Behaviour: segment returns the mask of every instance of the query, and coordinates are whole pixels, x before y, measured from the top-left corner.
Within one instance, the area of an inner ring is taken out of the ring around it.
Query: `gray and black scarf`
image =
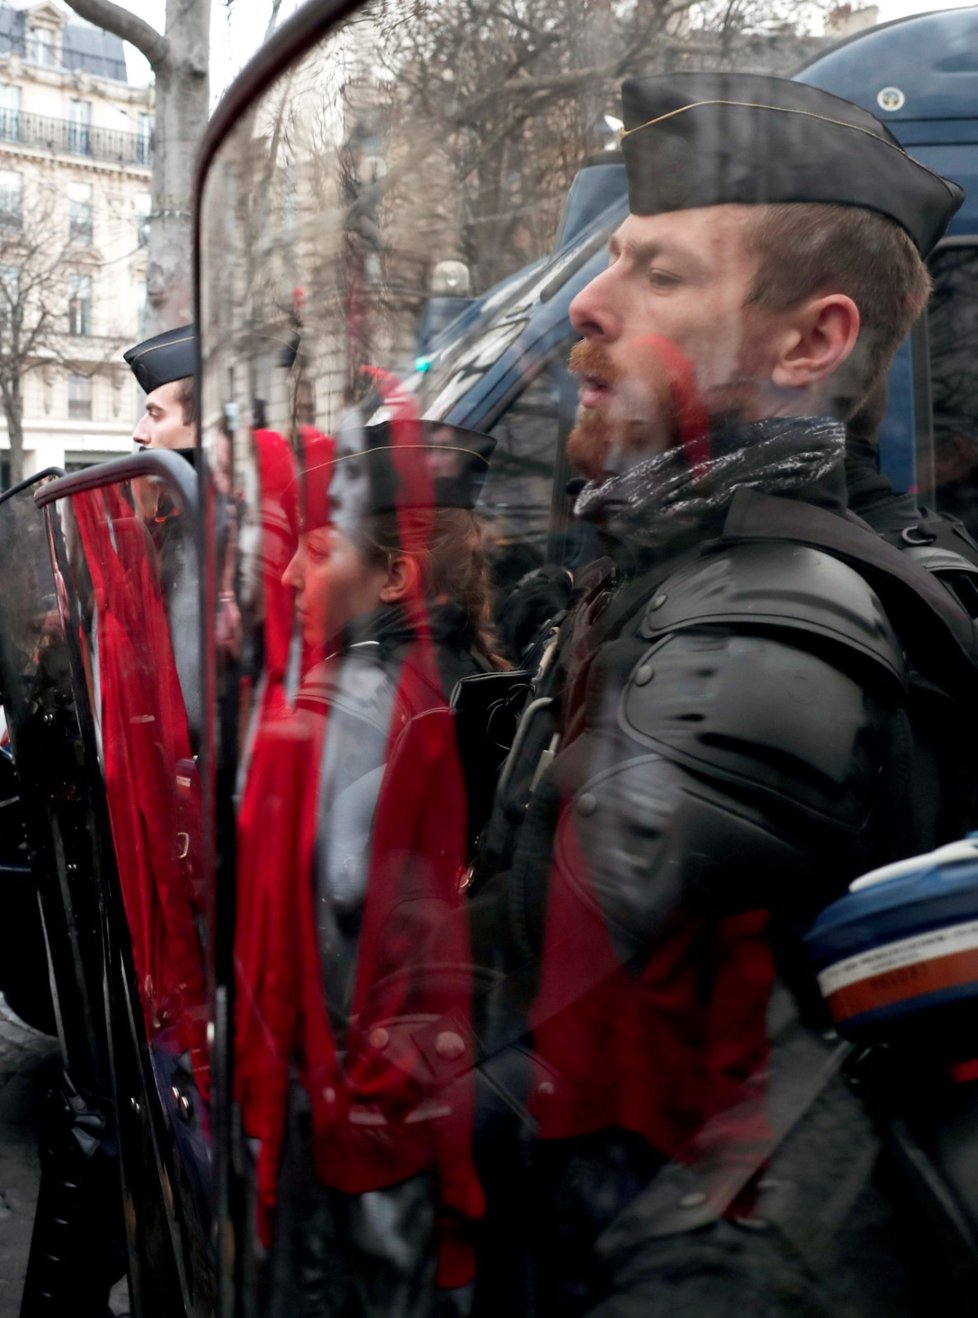
[[[797,490],[824,477],[844,460],[845,428],[842,422],[826,417],[804,418],[788,417],[726,427],[710,437],[710,459],[691,468],[680,445],[638,463],[628,471],[599,482],[587,482],[577,499],[574,512],[617,538],[653,548],[725,506],[739,487],[750,487],[773,495]]]

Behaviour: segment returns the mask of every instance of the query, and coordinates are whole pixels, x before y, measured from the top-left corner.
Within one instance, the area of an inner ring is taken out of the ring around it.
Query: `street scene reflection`
[[[929,302],[928,257],[963,201],[959,186],[918,164],[867,109],[797,81],[724,71],[627,77],[608,106],[621,137],[579,173],[562,220],[551,189],[475,232],[446,202],[487,182],[398,55],[425,43],[421,25],[378,4],[316,50],[227,137],[209,174],[203,212],[203,434],[217,497],[235,508],[237,571],[217,570],[241,612],[240,658],[214,633],[222,774],[235,799],[220,852],[234,859],[232,1103],[241,1123],[242,1232],[260,1312],[438,1315],[712,1313],[762,1302],[773,1312],[911,1314],[920,1277],[900,1248],[914,1192],[894,1170],[881,1128],[899,1118],[961,1191],[931,1138],[941,1119],[929,1102],[896,1114],[862,1101],[849,1084],[848,997],[820,999],[811,960],[842,955],[817,920],[862,872],[959,838],[970,826],[976,782],[954,727],[971,674],[969,597],[978,549],[912,561],[922,544],[950,545],[953,436],[934,444],[935,507],[887,475],[893,356]],[[398,77],[338,77],[335,63],[375,40]],[[945,364],[960,341],[946,293],[931,308],[931,353]],[[241,174],[263,177],[260,202],[240,190]],[[859,1168],[833,1200],[841,1166]],[[941,265],[939,291],[964,278]]]
[[[818,35],[807,7],[612,4],[607,0],[368,0],[299,7],[219,106],[201,144],[193,198],[172,197],[162,168],[131,213],[167,239],[121,262],[147,322],[119,339],[93,312],[93,240],[108,212],[86,182],[69,184],[61,338],[31,352],[32,393],[17,396],[4,363],[24,272],[0,269],[0,391],[11,452],[10,489],[0,491],[0,873],[15,895],[0,934],[0,989],[23,1018],[59,1041],[37,1117],[43,1168],[22,1318],[117,1309],[122,1276],[138,1318],[710,1318],[754,1312],[795,1318],[900,1318],[970,1312],[978,1283],[978,539],[977,280],[977,10],[938,11],[891,23],[836,5]],[[55,410],[60,389],[77,432],[111,414],[126,457],[21,477],[24,403]],[[190,157],[166,110],[183,87],[168,54],[156,57],[161,163]],[[0,170],[0,229],[25,237],[19,173]],[[0,117],[18,115],[23,58],[11,46]],[[196,302],[174,237],[193,211]]]

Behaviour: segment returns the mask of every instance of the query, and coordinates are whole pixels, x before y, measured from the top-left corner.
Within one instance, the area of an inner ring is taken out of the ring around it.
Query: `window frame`
[[[69,241],[91,245],[93,240],[94,187],[91,183],[73,181],[68,184],[67,195],[69,210]],[[72,189],[87,191],[87,197],[84,201],[72,196]]]
[[[21,229],[23,222],[23,174],[17,170],[0,169],[0,226],[12,229]],[[4,179],[17,179],[16,189],[4,187]],[[16,205],[6,205],[7,197],[16,199]]]
[[[71,273],[68,278],[68,335],[73,338],[90,337],[92,332],[93,280],[91,274]],[[80,297],[82,286],[87,286],[87,297]]]
[[[69,420],[93,420],[93,376],[75,372],[69,372],[67,376],[67,414]],[[84,385],[79,392],[78,386],[80,382]]]
[[[71,154],[91,155],[92,101],[74,96],[69,102],[68,139],[68,149]]]

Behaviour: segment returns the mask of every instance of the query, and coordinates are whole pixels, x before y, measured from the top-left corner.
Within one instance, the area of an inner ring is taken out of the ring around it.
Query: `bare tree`
[[[438,130],[466,198],[461,256],[472,271],[476,288],[484,288],[547,248],[558,220],[559,202],[579,166],[600,147],[605,112],[617,113],[619,84],[627,76],[685,69],[736,67],[788,72],[800,55],[797,39],[828,6],[826,0],[412,0],[402,6],[388,4],[377,21],[382,38],[368,54],[364,77],[380,64],[418,114]],[[411,126],[423,140],[423,123]]]
[[[209,44],[210,0],[168,0],[164,33],[112,0],[66,0],[72,9],[85,19],[135,46],[147,59],[155,75],[156,113],[147,274],[147,332],[153,333],[188,321],[192,316],[191,224],[194,159],[209,116]]]
[[[12,484],[24,478],[24,394],[30,377],[61,377],[66,369],[83,381],[106,368],[109,359],[118,353],[122,340],[103,323],[93,321],[93,287],[97,268],[80,259],[55,197],[45,185],[38,184],[24,197],[19,193],[0,195],[0,404],[7,427]]]

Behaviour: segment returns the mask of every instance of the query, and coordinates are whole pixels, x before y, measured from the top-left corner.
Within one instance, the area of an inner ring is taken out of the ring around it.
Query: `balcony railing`
[[[146,134],[109,130],[84,124],[8,109],[0,109],[0,145],[10,143],[103,161],[110,161],[125,165],[152,166],[152,137]]]

